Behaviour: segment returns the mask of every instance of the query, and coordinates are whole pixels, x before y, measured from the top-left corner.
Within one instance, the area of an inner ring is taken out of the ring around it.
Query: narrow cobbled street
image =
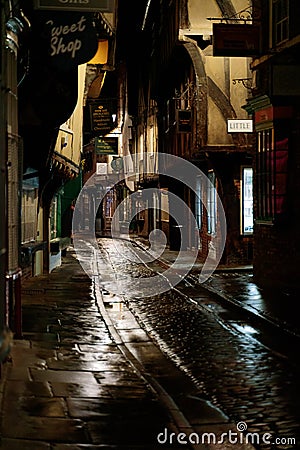
[[[248,334],[242,333],[230,326],[230,322],[217,320],[214,311],[210,311],[208,305],[213,302],[211,294],[200,286],[197,287],[198,296],[194,296],[192,302],[175,290],[156,296],[141,298],[126,297],[129,306],[141,323],[162,349],[175,363],[192,378],[205,397],[222,410],[236,423],[242,421],[246,424],[248,431],[261,433],[269,433],[281,439],[282,444],[272,446],[261,444],[259,448],[298,448],[294,442],[287,443],[288,438],[296,438],[299,444],[300,430],[300,416],[299,409],[300,387],[299,382],[300,372],[298,363],[272,351]],[[129,280],[135,277],[145,276],[145,268],[143,264],[128,263],[128,257],[133,248],[124,241],[113,242],[108,239],[100,239],[100,246],[112,268],[124,277]],[[181,292],[186,292],[183,286]],[[226,316],[225,308],[222,313]],[[136,246],[134,251],[138,252]]]

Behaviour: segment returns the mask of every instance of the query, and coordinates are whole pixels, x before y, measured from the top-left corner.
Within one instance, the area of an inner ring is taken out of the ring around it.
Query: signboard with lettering
[[[177,131],[181,133],[190,133],[192,130],[192,117],[191,110],[187,110],[180,109],[176,110],[177,118]]]
[[[88,12],[86,11],[95,12],[114,12],[115,8],[115,0],[35,0],[34,4],[36,9],[54,10],[61,11],[77,11]]]
[[[107,175],[108,169],[107,171],[108,167],[107,163],[96,163],[96,174],[99,175]]]
[[[94,102],[90,104],[90,108],[91,128],[94,133],[99,136],[104,136],[110,132],[114,127],[115,125],[113,121],[113,114],[116,113],[114,106],[115,101],[107,99],[102,99],[104,100],[98,102]]]
[[[250,24],[235,24],[213,23],[213,56],[234,56],[238,57],[253,56],[259,55],[260,51],[260,30],[259,26]]]
[[[120,158],[114,158],[112,162],[111,161],[111,166],[114,171],[117,172],[121,171],[123,168],[124,167],[123,158],[119,157]]]
[[[253,132],[253,120],[243,119],[228,119],[227,122],[227,129],[228,133],[234,133],[238,132],[249,133]]]
[[[88,62],[95,54],[98,48],[98,40],[95,26],[94,25],[92,13],[65,12],[63,13],[39,12],[38,16],[40,35],[41,36],[40,51],[44,49],[48,56],[50,65],[58,68],[63,71],[66,71],[81,64]]]
[[[97,137],[95,139],[95,153],[100,155],[118,155],[118,138],[116,137],[105,137],[101,138]]]

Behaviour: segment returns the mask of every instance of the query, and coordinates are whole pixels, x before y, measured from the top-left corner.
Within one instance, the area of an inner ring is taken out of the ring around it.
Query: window
[[[289,0],[273,0],[273,6],[272,10],[273,16],[273,45],[277,45],[281,43],[289,38]]]
[[[197,177],[196,182],[196,187],[195,206],[195,217],[198,229],[200,230],[202,226],[202,200],[201,202],[202,194],[202,185],[201,178],[199,177]]]
[[[213,235],[216,231],[217,208],[216,205],[216,179],[215,172],[213,171],[209,171],[208,175],[208,179],[211,183],[208,183],[207,192],[207,211],[208,229],[208,233]]]
[[[258,220],[271,220],[284,213],[286,209],[287,187],[288,153],[288,138],[282,136],[272,128],[260,131],[258,135],[257,175],[257,197],[258,201],[257,216]]]
[[[241,230],[242,234],[253,234],[253,169],[249,167],[242,167],[242,180],[241,211]]]
[[[50,214],[50,238],[53,239],[57,237],[57,213],[58,205],[57,196],[55,196],[52,201],[51,205]]]

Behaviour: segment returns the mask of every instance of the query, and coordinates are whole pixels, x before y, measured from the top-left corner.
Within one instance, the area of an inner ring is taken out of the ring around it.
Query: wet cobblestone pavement
[[[65,263],[50,275],[30,280],[23,285],[23,322],[24,340],[15,341],[11,356],[12,360],[5,365],[1,387],[2,397],[1,437],[0,448],[4,450],[45,450],[113,449],[130,450],[139,449],[148,450],[157,448],[157,434],[165,427],[171,426],[171,421],[146,381],[133,367],[112,339],[97,306],[90,279],[86,276],[71,252]]]
[[[280,327],[297,336],[300,336],[300,330],[298,316],[297,314],[291,314],[299,300],[300,291],[295,289],[294,290],[282,289],[283,290],[272,288],[271,286],[263,288],[259,287],[254,281],[253,273],[247,272],[238,274],[233,271],[225,273],[217,273],[213,274],[206,284],[206,287],[219,294],[228,296],[241,305],[249,311],[262,316]]]
[[[250,432],[271,433],[274,441],[276,437],[282,441],[273,445],[260,443],[256,448],[269,449],[300,448],[300,369],[298,363],[275,353],[263,345],[252,336],[232,328],[226,321],[218,320],[214,314],[210,312],[208,306],[211,302],[210,294],[199,286],[197,296],[193,295],[194,304],[174,290],[158,296],[141,298],[127,298],[129,305],[150,335],[155,339],[166,354],[194,380],[204,396],[211,401],[229,416],[232,421],[237,422],[244,421]],[[130,280],[130,275],[134,272],[136,276],[146,276],[149,270],[142,265],[138,266],[128,262],[127,257],[130,252],[125,241],[112,244],[108,239],[101,239],[101,245],[115,270],[122,271],[124,278]],[[287,443],[287,438],[296,438],[297,443]]]

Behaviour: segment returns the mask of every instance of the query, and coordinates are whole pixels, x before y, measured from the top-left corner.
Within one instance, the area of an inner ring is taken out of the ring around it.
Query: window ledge
[[[274,220],[272,219],[256,219],[255,222],[256,225],[263,225],[270,226],[274,226]]]

